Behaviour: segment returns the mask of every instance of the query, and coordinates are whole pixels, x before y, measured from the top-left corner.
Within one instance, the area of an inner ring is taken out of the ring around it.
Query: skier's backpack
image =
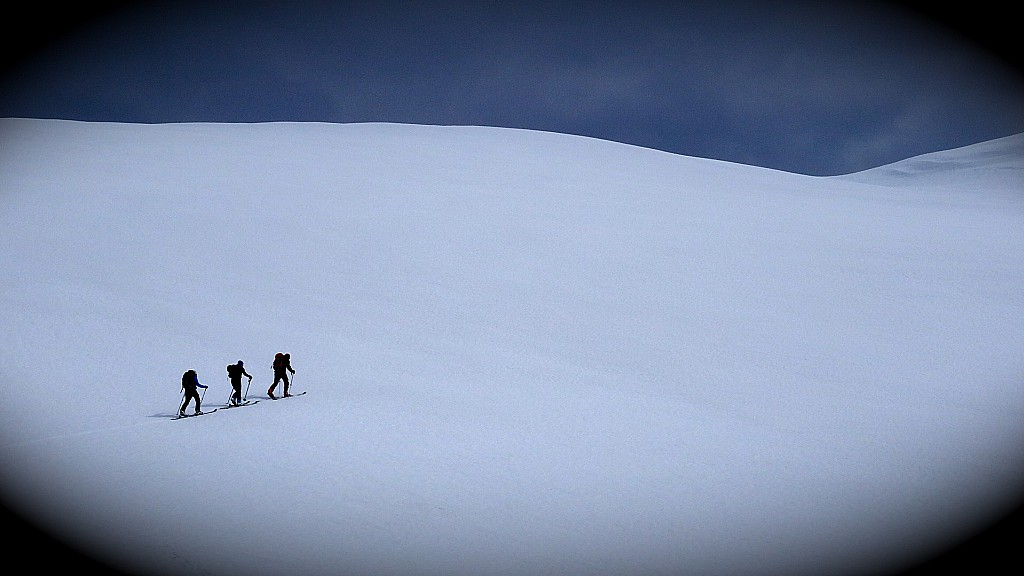
[[[284,355],[281,353],[277,353],[273,362],[272,366],[275,371],[284,370]]]
[[[230,378],[235,378],[241,375],[236,364],[231,364],[227,366],[227,373]]]

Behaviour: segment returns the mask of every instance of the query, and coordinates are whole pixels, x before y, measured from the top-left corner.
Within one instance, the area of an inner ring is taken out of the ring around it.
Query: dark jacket
[[[240,382],[242,376],[247,376],[250,380],[252,377],[245,370],[243,365],[236,364],[232,364],[227,367],[229,378],[234,382]]]
[[[276,356],[272,366],[275,374],[283,374],[287,371],[294,374],[295,372],[290,363],[290,356],[286,355],[282,355],[280,356]]]
[[[182,387],[186,390],[195,392],[198,387],[203,388],[207,388],[207,386],[201,384],[198,380],[197,373],[193,370],[187,370],[182,377]]]

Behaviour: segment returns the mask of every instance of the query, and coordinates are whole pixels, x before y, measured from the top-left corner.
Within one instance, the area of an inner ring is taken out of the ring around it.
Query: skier
[[[250,384],[252,380],[252,376],[245,371],[242,360],[238,360],[236,364],[227,366],[227,371],[233,390],[228,403],[236,406],[242,403],[241,384],[242,375],[247,377]]]
[[[179,410],[179,416],[185,416],[185,411],[190,401],[193,399],[195,400],[195,414],[201,414],[201,398],[196,387],[209,388],[198,381],[198,377],[195,370],[190,369],[185,372],[182,377],[182,387],[185,391],[185,398],[183,403]]]
[[[274,380],[272,385],[268,390],[268,396],[272,399],[277,399],[273,392],[276,388],[279,381],[283,381],[284,398],[292,395],[289,393],[290,383],[287,373],[295,374],[295,370],[290,366],[290,354],[277,353],[272,365],[274,372]]]

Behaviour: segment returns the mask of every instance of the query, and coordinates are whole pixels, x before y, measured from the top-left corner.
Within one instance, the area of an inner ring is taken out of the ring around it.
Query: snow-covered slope
[[[953,188],[975,193],[979,192],[1004,191],[1019,193],[1024,189],[1024,167],[1021,162],[1024,157],[1024,134],[1017,134],[956,149],[929,153],[876,168],[840,177],[847,180],[891,186]]]
[[[153,574],[776,574],[826,574],[895,566],[968,534],[1019,497],[1024,323],[1024,202],[1006,183],[1023,169],[1019,136],[925,158],[977,168],[955,189],[919,159],[845,177],[814,178],[565,135],[496,128],[377,124],[133,125],[10,119],[0,121],[0,259],[0,371],[6,400],[0,404],[2,501],[53,533],[118,567]],[[265,399],[272,356],[290,351],[303,396],[174,422],[181,373],[192,367],[209,387],[204,407],[222,406],[229,393],[224,366],[242,358],[255,378],[248,396]]]

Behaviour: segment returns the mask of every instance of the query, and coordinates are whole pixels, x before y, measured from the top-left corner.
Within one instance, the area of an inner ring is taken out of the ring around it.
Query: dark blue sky
[[[1016,21],[1008,9],[971,4],[978,13],[944,21],[889,2],[619,1],[475,2],[325,1],[186,1],[99,3],[100,10],[59,8],[7,24],[5,32],[22,32],[22,39],[9,47],[0,92],[0,117],[29,117],[128,122],[250,122],[273,121],[383,122],[504,126],[585,135],[678,153],[726,160],[815,175],[847,173],[914,156],[1024,131],[1024,74],[990,48],[1007,48],[1001,25]]]

